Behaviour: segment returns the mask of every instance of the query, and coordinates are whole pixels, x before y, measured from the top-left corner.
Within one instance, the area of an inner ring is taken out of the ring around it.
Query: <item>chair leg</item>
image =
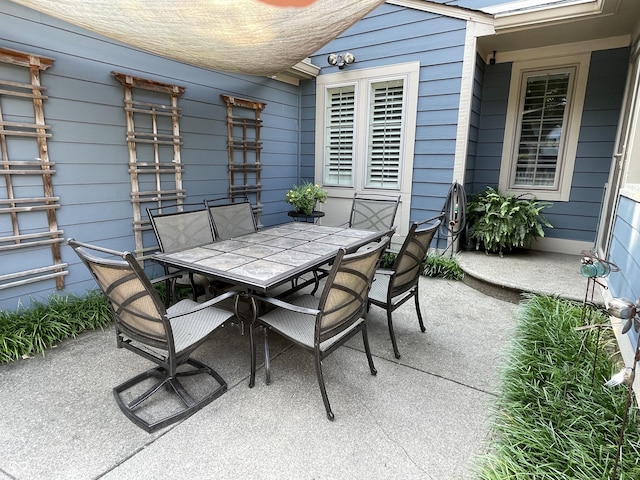
[[[320,352],[316,350],[315,354],[315,358],[316,374],[327,415],[328,419],[332,421],[334,420],[334,415],[331,409],[328,397],[326,390],[322,369]]]
[[[253,388],[255,384],[256,364],[256,351],[255,336],[254,338],[255,332],[255,327],[253,323],[250,326],[249,336],[250,338],[250,345],[251,365],[249,385],[250,388]]]
[[[415,305],[419,323],[421,331],[424,333],[426,330],[423,321],[420,308],[419,301],[418,289],[416,288],[415,292],[414,290]]]
[[[270,355],[269,348],[268,331],[268,327],[263,327],[264,343],[264,352],[265,358],[264,362],[265,368],[265,382],[268,386],[271,382],[270,373]]]
[[[362,331],[363,341],[366,354],[371,373],[373,376],[377,375],[377,371],[374,365],[369,344],[368,337],[366,322],[365,321]]]
[[[393,348],[395,357],[398,360],[401,356],[398,349],[392,322],[392,312],[390,308],[391,307],[387,307],[387,316],[388,326],[392,343]]]

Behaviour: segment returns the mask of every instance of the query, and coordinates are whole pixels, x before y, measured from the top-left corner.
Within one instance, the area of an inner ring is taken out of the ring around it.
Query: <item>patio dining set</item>
[[[269,335],[276,334],[313,354],[317,378],[327,417],[334,419],[327,393],[322,367],[322,360],[357,334],[361,334],[370,372],[377,375],[368,341],[366,314],[372,304],[385,309],[392,346],[396,358],[400,358],[392,321],[393,311],[413,297],[421,332],[425,331],[418,298],[418,282],[429,246],[442,221],[442,215],[412,224],[392,266],[384,269],[379,266],[380,257],[388,248],[395,229],[394,222],[400,198],[386,195],[366,196],[355,194],[348,224],[336,226],[296,221],[261,229],[257,227],[250,202],[231,202],[227,199],[208,200],[198,205],[184,205],[174,209],[146,209],[160,249],[150,258],[164,267],[164,275],[151,280],[133,255],[70,239],[66,240],[88,268],[107,299],[113,313],[118,347],[127,349],[153,362],[155,367],[124,382],[113,389],[116,402],[124,414],[138,426],[151,432],[188,417],[224,393],[227,383],[215,370],[192,357],[193,352],[225,325],[239,324],[243,334],[248,326],[250,350],[250,388],[255,385],[257,358],[256,338],[259,330],[263,331],[265,382],[270,383]],[[153,284],[164,282],[167,287],[164,301]],[[179,298],[180,285],[191,288],[191,298]]]

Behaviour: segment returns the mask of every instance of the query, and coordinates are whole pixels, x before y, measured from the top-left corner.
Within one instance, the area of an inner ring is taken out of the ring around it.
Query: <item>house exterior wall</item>
[[[357,61],[345,68],[350,70],[383,66],[399,63],[420,61],[420,73],[410,221],[419,221],[438,214],[441,210],[453,179],[456,133],[459,111],[462,62],[465,40],[466,22],[429,13],[388,4],[384,4],[317,52],[311,59],[314,64],[322,67],[320,75],[338,72],[337,67],[329,66],[326,59],[329,54],[349,51],[355,55]],[[301,118],[301,176],[313,179],[315,162],[323,159],[315,159],[315,81],[308,81],[302,85]]]
[[[148,79],[186,87],[178,102],[180,107],[181,158],[184,166],[183,185],[187,194],[186,202],[201,202],[205,198],[224,196],[228,194],[226,108],[219,94],[226,94],[267,103],[262,115],[262,224],[267,225],[288,221],[284,191],[298,181],[299,97],[298,87],[269,79],[207,70],[164,59],[126,46],[4,0],[0,0],[0,47],[53,58],[53,66],[40,74],[48,99],[44,103],[45,122],[50,125],[49,154],[56,170],[53,180],[54,193],[61,199],[56,221],[66,236],[120,250],[134,250],[132,207],[122,87],[110,72],[117,71]],[[51,280],[0,290],[0,309],[14,310],[19,305],[27,306],[32,299],[43,299],[55,290],[55,282]],[[69,273],[65,280],[65,292],[81,294],[95,285],[88,272],[68,246],[62,246],[62,261],[69,264]],[[25,265],[16,266],[16,257],[0,252],[0,274],[25,269]],[[37,255],[47,255],[46,265],[51,263],[51,250],[44,249],[33,254],[21,254],[20,263],[37,263]],[[0,63],[0,78],[11,78],[17,67]],[[0,221],[0,236],[11,235],[10,227]]]
[[[624,195],[620,197],[610,246],[610,250],[608,259],[619,267],[621,271],[611,273],[607,279],[607,284],[609,288],[609,292],[612,297],[624,297],[635,302],[640,296],[640,203]],[[632,328],[629,333],[629,339],[638,338]],[[635,345],[635,339],[632,343]]]
[[[552,206],[545,210],[545,215],[555,228],[546,230],[546,235],[552,238],[590,242],[594,243],[604,188],[609,172],[628,65],[629,48],[621,48],[592,52],[572,183],[569,202],[554,202]],[[478,148],[471,194],[482,190],[488,185],[493,186],[498,184],[505,126],[511,69],[510,62],[485,66]]]

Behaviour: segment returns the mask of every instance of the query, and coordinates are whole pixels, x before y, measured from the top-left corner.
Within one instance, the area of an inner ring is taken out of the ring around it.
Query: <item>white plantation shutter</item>
[[[402,127],[404,92],[404,83],[402,79],[375,83],[371,84],[370,99],[368,143],[368,154],[366,186],[370,187],[399,188],[400,182],[400,162],[402,147]]]
[[[516,187],[558,187],[560,170],[567,121],[568,107],[571,102],[572,85],[574,69],[530,74],[523,83],[524,88],[519,130],[519,138],[515,163],[515,170],[512,185]]]
[[[353,186],[353,168],[355,101],[355,85],[327,89],[326,131],[325,135],[324,184],[338,186]]]

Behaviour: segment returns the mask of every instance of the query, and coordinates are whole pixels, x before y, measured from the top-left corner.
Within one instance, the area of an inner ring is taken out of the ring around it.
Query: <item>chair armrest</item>
[[[179,271],[173,272],[169,274],[154,278],[154,279],[150,280],[151,283],[154,284],[167,280],[174,278],[176,278],[189,273],[187,270],[181,270]]]
[[[376,275],[384,275],[391,276],[395,273],[393,270],[385,269],[377,269],[375,272]]]
[[[167,318],[171,319],[186,315],[205,309],[223,301],[238,294],[238,292],[234,291],[228,291],[224,293],[205,302],[200,304],[196,307],[188,311],[174,314],[167,314]]]
[[[292,304],[276,298],[272,297],[265,297],[257,296],[251,295],[256,301],[260,301],[266,303],[292,311],[305,314],[313,315],[317,315],[320,311],[320,310],[308,308]]]

